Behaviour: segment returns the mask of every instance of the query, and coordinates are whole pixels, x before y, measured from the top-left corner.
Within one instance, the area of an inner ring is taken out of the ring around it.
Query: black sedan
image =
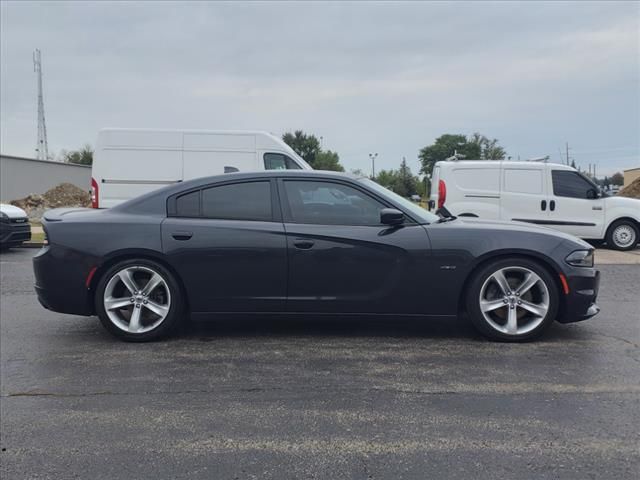
[[[593,268],[593,247],[577,238],[533,225],[440,217],[430,213],[368,179],[328,172],[298,171],[275,171],[255,173],[236,173],[179,183],[150,193],[107,210],[61,209],[46,212],[42,223],[49,243],[34,258],[36,290],[43,307],[54,311],[87,316],[97,314],[107,330],[127,341],[148,341],[167,334],[189,316],[220,314],[337,315],[455,317],[465,312],[480,332],[493,339],[512,341],[528,340],[540,334],[554,319],[564,323],[586,319],[599,312],[596,301],[600,273]]]

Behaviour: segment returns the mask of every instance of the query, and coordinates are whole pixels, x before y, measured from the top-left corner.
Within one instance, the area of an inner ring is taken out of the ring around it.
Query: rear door
[[[597,187],[578,172],[571,170],[563,170],[550,167],[550,181],[552,185],[550,199],[549,225],[562,231],[584,238],[591,238],[595,239],[602,238],[604,234],[605,203],[603,198],[594,198],[593,193],[597,192]]]
[[[381,200],[350,184],[332,180],[283,179],[279,181],[279,190],[282,201],[288,247],[289,272],[288,277],[288,312],[348,313],[424,313],[427,309],[429,290],[427,275],[429,271],[430,245],[426,230],[420,225],[407,220],[406,225],[391,227],[380,224],[380,210],[388,206]]]
[[[549,218],[549,200],[546,195],[547,189],[546,175],[544,173],[545,165],[511,164],[502,168],[501,194],[501,219],[509,221],[520,221],[545,225]]]
[[[278,204],[274,202],[275,180],[260,180],[218,184],[176,195],[170,199],[168,206],[169,217],[162,224],[163,250],[184,283],[191,309],[194,313],[203,312],[273,312],[284,311],[286,296],[286,241]]]

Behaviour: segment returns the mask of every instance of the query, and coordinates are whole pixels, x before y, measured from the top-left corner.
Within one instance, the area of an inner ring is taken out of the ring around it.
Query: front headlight
[[[3,212],[0,211],[0,221],[3,222],[8,222],[9,220],[9,218],[7,214]]]
[[[578,250],[573,252],[566,257],[565,261],[570,265],[580,267],[594,267],[594,250],[592,249],[590,250]]]

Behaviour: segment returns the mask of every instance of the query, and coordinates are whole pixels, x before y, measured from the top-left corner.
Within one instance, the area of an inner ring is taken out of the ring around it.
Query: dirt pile
[[[25,210],[31,219],[36,219],[40,218],[44,212],[49,209],[65,207],[91,207],[91,199],[89,193],[70,183],[63,183],[45,192],[43,195],[31,194],[24,198],[8,202],[11,204]]]
[[[640,199],[640,178],[637,178],[630,184],[621,190],[618,194],[618,196]]]

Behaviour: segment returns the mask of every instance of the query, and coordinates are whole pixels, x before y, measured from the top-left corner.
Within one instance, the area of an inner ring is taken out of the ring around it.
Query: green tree
[[[415,194],[417,190],[417,179],[413,176],[411,171],[404,156],[397,174],[396,187],[395,192],[404,197],[408,197]]]
[[[615,185],[622,186],[624,183],[624,177],[622,173],[618,172],[616,172],[609,178],[611,185]]]
[[[378,174],[374,180],[379,184],[384,187],[389,189],[395,191],[397,180],[397,172],[393,170],[379,170]]]
[[[419,153],[419,158],[422,165],[420,173],[431,174],[434,164],[438,161],[442,161],[453,156],[455,151],[466,159],[472,160],[475,159],[486,159],[495,160],[504,159],[506,155],[505,149],[498,144],[498,139],[491,139],[476,132],[472,136],[467,137],[461,134],[445,134],[438,137],[434,143],[421,149]]]
[[[339,162],[339,155],[335,152],[329,150],[325,151],[321,149],[319,141],[315,135],[305,133],[301,130],[297,130],[292,133],[288,132],[282,136],[283,141],[288,145],[299,155],[313,168],[319,170],[345,171],[343,167]]]
[[[327,170],[344,172],[344,168],[339,162],[339,155],[335,152],[329,150],[325,151],[321,150],[321,151],[317,153],[315,159],[314,164],[312,164],[312,168],[319,170]]]
[[[77,164],[84,165],[92,165],[93,161],[93,154],[94,152],[91,146],[87,144],[79,150],[66,152],[67,151],[62,151],[61,154],[64,162]]]

